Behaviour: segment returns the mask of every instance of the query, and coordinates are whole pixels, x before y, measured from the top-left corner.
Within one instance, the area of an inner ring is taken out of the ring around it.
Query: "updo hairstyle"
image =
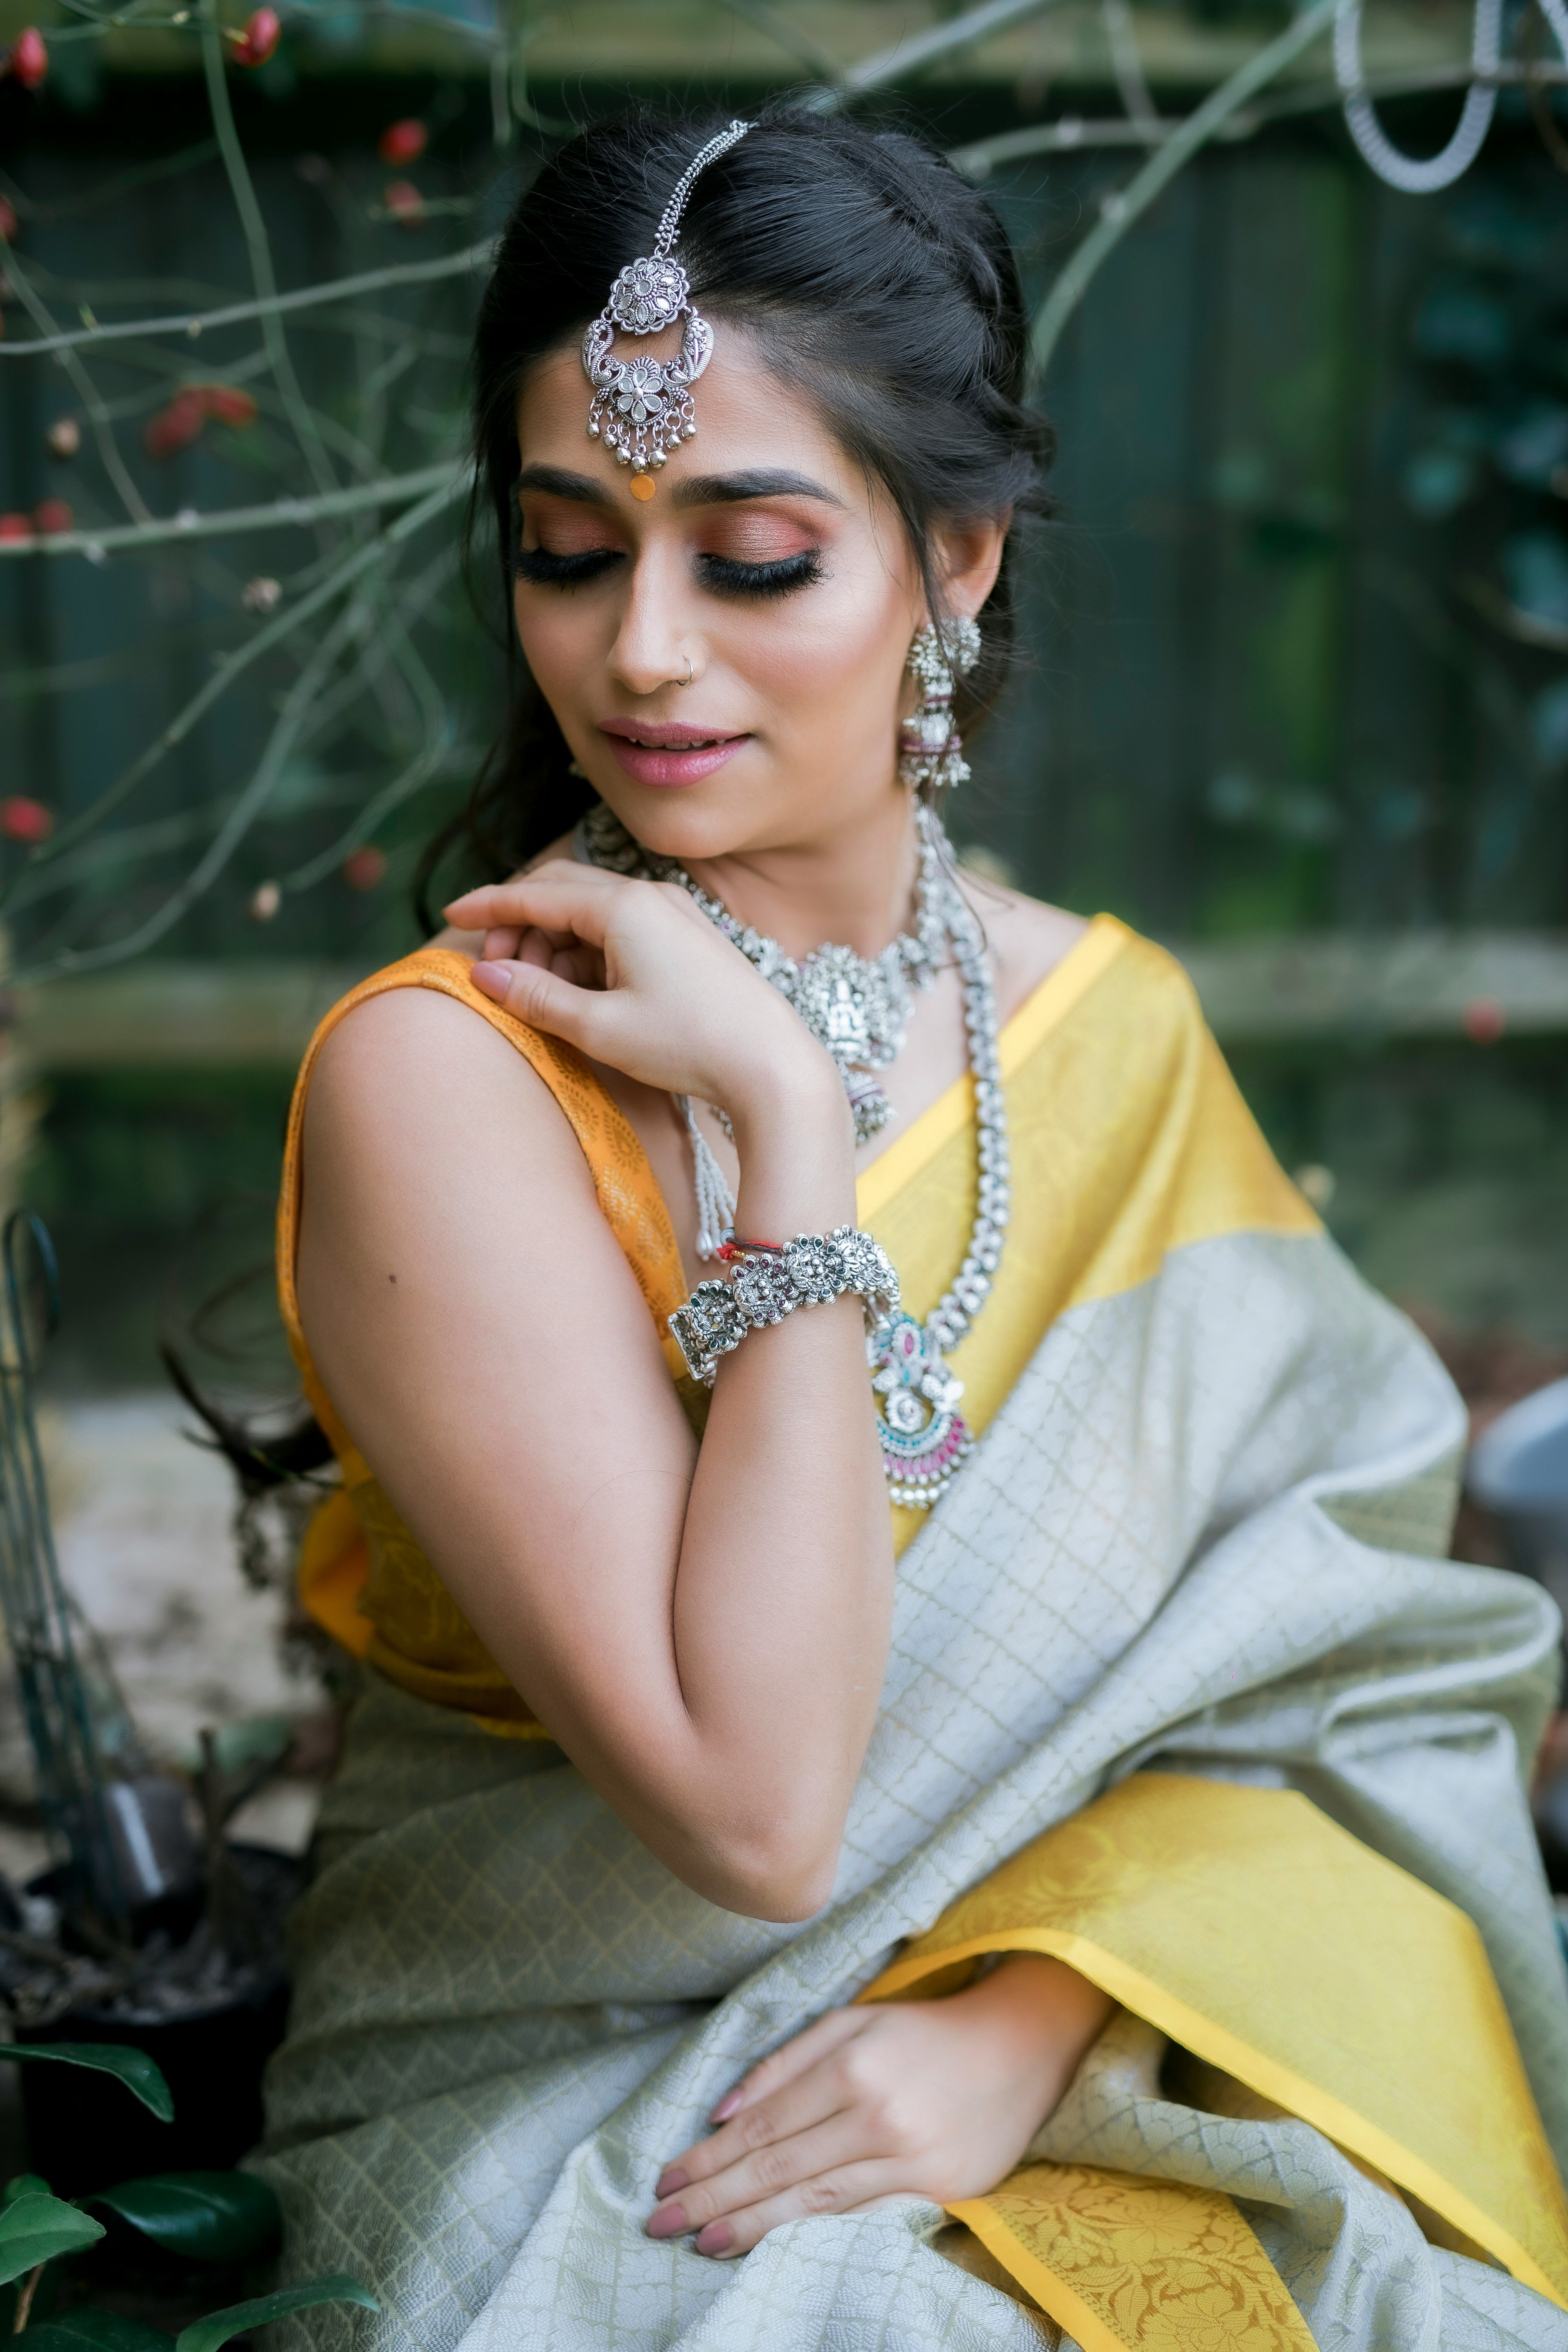
[[[1044,519],[1052,509],[1043,484],[1055,446],[1048,424],[1024,403],[1027,320],[1006,231],[989,201],[920,139],[793,105],[767,108],[749,135],[700,173],[686,210],[677,247],[696,302],[717,327],[743,327],[782,383],[811,403],[827,428],[898,510],[934,613],[942,611],[932,529],[1004,513]],[[422,895],[448,851],[461,847],[476,878],[500,878],[570,827],[594,799],[518,649],[510,593],[519,455],[515,407],[528,368],[562,346],[575,347],[623,265],[651,248],[659,215],[689,161],[724,122],[639,111],[586,130],[548,160],[512,209],[480,307],[474,344],[472,421],[478,472],[468,530],[493,515],[508,658],[508,718],[464,811],[431,843],[420,867]],[[957,688],[957,721],[966,735],[994,702],[1011,656],[1014,560],[1010,545],[983,615],[983,658]]]

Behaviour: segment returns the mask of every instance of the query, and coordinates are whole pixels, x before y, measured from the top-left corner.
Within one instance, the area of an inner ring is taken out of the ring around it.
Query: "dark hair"
[[[934,524],[1002,513],[1044,518],[1052,510],[1042,483],[1055,446],[1048,424],[1024,403],[1027,319],[1007,234],[990,202],[921,140],[791,104],[766,109],[751,133],[699,175],[682,223],[678,254],[705,315],[748,330],[778,375],[809,398],[842,445],[893,502],[910,539],[933,613],[942,610],[930,540]],[[502,235],[475,331],[472,415],[478,475],[469,513],[469,541],[489,509],[501,562],[508,719],[465,810],[427,847],[419,875],[421,898],[447,852],[461,845],[485,877],[510,872],[573,824],[593,799],[591,788],[569,772],[569,751],[516,646],[510,595],[517,471],[516,401],[529,366],[582,334],[623,265],[650,249],[658,217],[680,173],[721,122],[639,111],[584,131],[549,160],[517,202]],[[989,709],[1005,676],[1012,642],[1012,558],[1007,552],[985,611],[983,659],[958,690],[957,719],[967,731]]]

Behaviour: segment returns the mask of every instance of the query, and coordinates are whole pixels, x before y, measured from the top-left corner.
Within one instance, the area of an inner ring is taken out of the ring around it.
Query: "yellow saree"
[[[1000,1050],[1009,1104],[1015,1211],[998,1292],[952,1359],[972,1428],[992,1436],[937,1517],[895,1511],[903,1618],[837,1906],[806,1943],[830,1956],[804,2007],[763,2002],[762,2048],[838,1998],[923,1997],[954,1988],[993,1952],[1037,1949],[1064,1958],[1184,2053],[1185,2092],[1043,2145],[992,2196],[953,2210],[995,2263],[964,2294],[1015,2297],[1016,2322],[1100,2352],[1177,2352],[1195,2344],[1302,2352],[1327,2308],[1274,2243],[1279,2221],[1243,2168],[1149,2154],[1154,2106],[1311,2135],[1383,2231],[1420,2231],[1458,2277],[1497,2263],[1533,2293],[1543,2331],[1500,2340],[1568,2344],[1546,2309],[1568,2310],[1568,2208],[1491,1960],[1500,1948],[1494,1889],[1482,1937],[1414,1796],[1335,1750],[1328,1725],[1359,1706],[1387,1749],[1448,1735],[1415,1725],[1434,1671],[1457,1705],[1456,1657],[1514,1646],[1510,1668],[1464,1681],[1471,1747],[1485,1707],[1528,1741],[1552,1637],[1539,1607],[1500,1578],[1510,1632],[1479,1631],[1487,1596],[1426,1559],[1445,1539],[1455,1420],[1420,1345],[1357,1287],[1260,1139],[1171,959],[1102,917],[1005,1027]],[[561,1102],[661,1330],[685,1287],[668,1218],[636,1139],[576,1055],[497,1011],[450,952],[428,950],[366,982],[329,1016],[305,1060],[291,1121],[279,1229],[280,1300],[304,1385],[339,1454],[344,1485],[317,1513],[300,1563],[305,1606],[399,1695],[371,1701],[327,1821],[342,1856],[301,1911],[296,2022],[273,2077],[274,2163],[300,2260],[363,2256],[364,2213],[322,2171],[410,2099],[447,2099],[473,2072],[446,1993],[365,1931],[374,1885],[393,1901],[453,1732],[531,1744],[525,1782],[466,1748],[460,1784],[578,1806],[580,1783],[468,1629],[333,1414],[310,1361],[292,1292],[302,1102],[320,1041],[364,994],[407,984],[443,989],[509,1034]],[[489,1967],[494,2004],[725,1999],[721,2017],[796,1932],[731,1921],[647,1875],[602,1822],[563,1878],[526,1839],[515,1855],[534,1907],[511,1930],[540,1955]],[[918,1317],[951,1282],[975,1204],[974,1128],[966,1078],[865,1171],[859,1218],[889,1249]],[[518,2225],[504,2275],[458,2300],[480,2346],[513,2340],[529,2294],[573,2266],[587,2209],[570,2165]],[[1535,2074],[1568,2046],[1568,2006],[1533,1918],[1529,1956],[1509,1958],[1514,2013],[1535,2036]],[[606,1970],[616,1890],[681,1919],[665,1959]],[[439,1873],[452,1945],[483,1939],[486,1900],[447,1861]],[[545,1897],[603,1915],[563,1977]],[[1339,1349],[1339,1385],[1398,1394],[1389,1407],[1322,1405]],[[1435,1669],[1408,1626],[1464,1618]],[[452,2224],[439,2190],[406,2215],[435,2243]],[[572,2174],[576,2235],[551,2238],[547,2221]],[[1340,1613],[1313,1631],[1302,1591],[1315,1574]],[[1226,1600],[1215,1563],[1243,1554],[1256,1564]],[[507,2047],[536,2068],[548,2044],[518,2024]],[[1409,1571],[1389,1599],[1370,1563],[1395,1559]],[[396,2064],[364,2053],[381,2031],[402,2035]],[[598,2321],[542,2342],[608,2344]],[[1012,1801],[1047,1754],[1051,1787]],[[1509,1804],[1492,1764],[1478,1806]],[[968,2307],[931,2342],[967,2343]],[[753,2340],[794,2347],[788,2317]],[[648,2344],[687,2344],[684,2317]],[[408,1801],[386,1794],[408,1759]]]

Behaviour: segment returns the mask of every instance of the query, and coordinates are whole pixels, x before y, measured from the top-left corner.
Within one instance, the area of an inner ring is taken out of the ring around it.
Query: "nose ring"
[[[676,682],[682,688],[689,687],[694,681],[694,668],[691,657],[689,653],[685,657],[687,662],[688,674],[685,679]]]

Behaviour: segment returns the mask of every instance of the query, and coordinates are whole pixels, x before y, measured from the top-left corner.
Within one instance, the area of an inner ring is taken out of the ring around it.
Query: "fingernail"
[[[655,2211],[646,2225],[646,2232],[651,2237],[658,2239],[686,2233],[689,2226],[684,2209],[679,2205],[662,2207]]]
[[[510,986],[510,975],[501,965],[478,960],[471,967],[470,975],[473,983],[494,1001],[504,1001]]]
[[[688,2186],[688,2177],[684,2170],[677,2166],[670,2166],[661,2174],[656,2185],[656,2196],[661,2200]]]
[[[719,2125],[728,2120],[739,2108],[742,2103],[742,2092],[737,2089],[728,2095],[711,2111],[710,2119],[712,2124]]]
[[[710,2224],[699,2232],[694,2242],[695,2251],[706,2255],[721,2255],[732,2244],[733,2233],[730,2224],[721,2221]]]

